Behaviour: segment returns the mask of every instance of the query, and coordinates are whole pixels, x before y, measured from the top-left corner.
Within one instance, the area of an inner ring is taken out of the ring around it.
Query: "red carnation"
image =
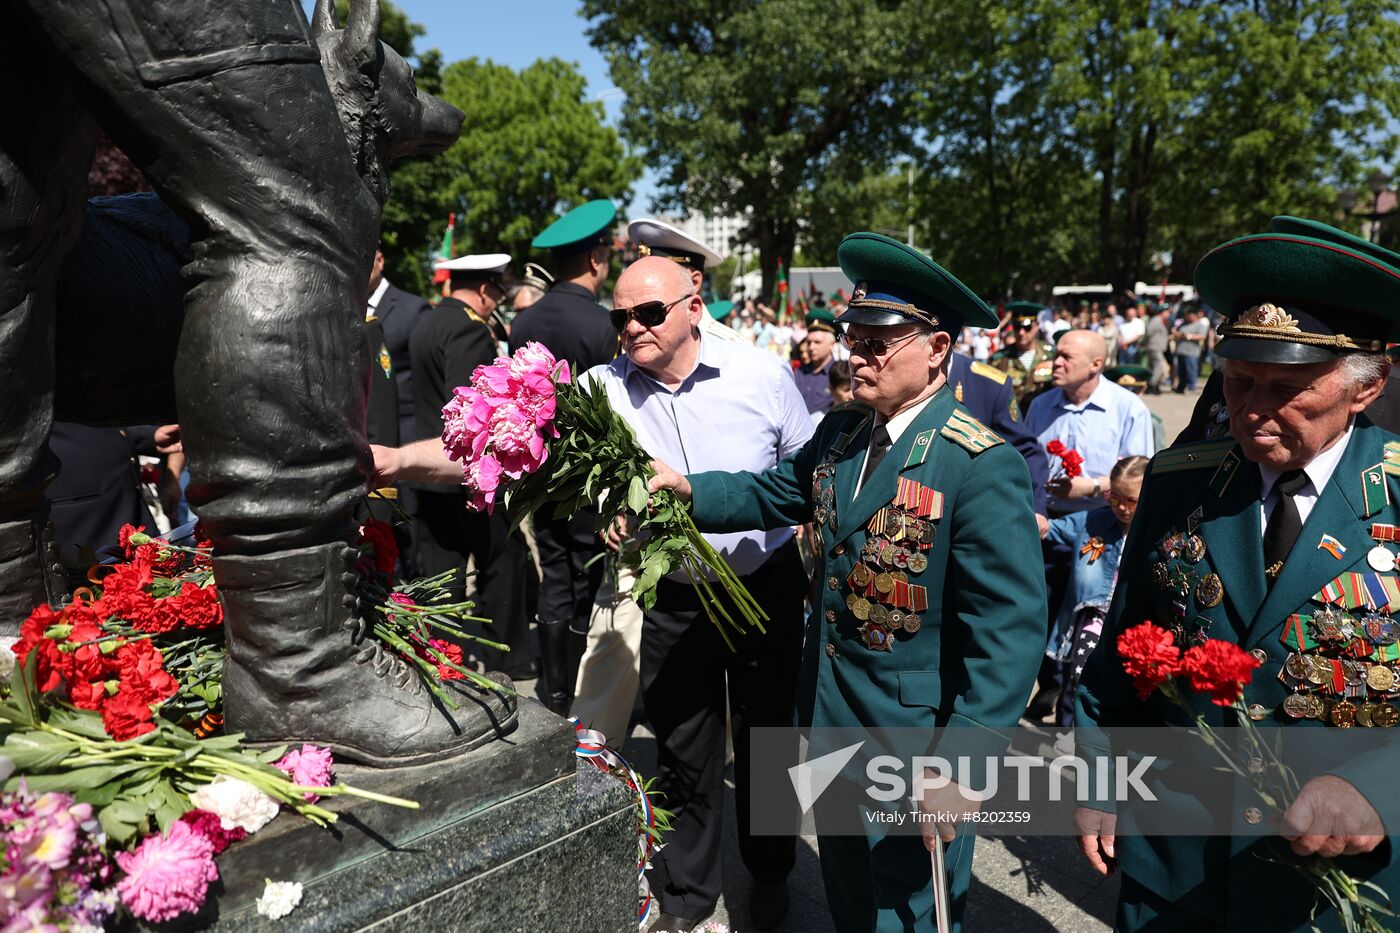
[[[160,544],[152,542],[138,546],[133,553],[133,560],[149,565],[155,573],[167,576],[175,574],[179,569],[182,562],[181,552],[168,549]]]
[[[123,689],[103,703],[102,714],[105,729],[112,738],[118,741],[124,741],[154,731],[153,714],[149,703],[133,691]]]
[[[247,832],[239,826],[227,830],[222,827],[222,819],[217,815],[204,809],[194,809],[182,815],[179,821],[186,823],[196,832],[204,836],[211,843],[215,855],[222,853],[233,843],[246,838]]]
[[[374,558],[375,569],[380,573],[392,577],[397,563],[398,550],[392,527],[387,523],[370,518],[360,529],[361,543],[368,545]]]
[[[1124,659],[1124,669],[1133,678],[1135,689],[1140,700],[1146,700],[1154,690],[1177,673],[1180,662],[1180,649],[1175,646],[1173,634],[1149,622],[1144,622],[1125,631],[1118,638],[1117,646],[1119,655]]]
[[[429,643],[431,647],[441,653],[448,661],[458,666],[464,666],[463,650],[459,645],[440,639],[431,639]],[[465,675],[454,668],[438,661],[434,655],[424,650],[423,655],[426,659],[437,664],[437,672],[440,679],[445,681],[449,680],[464,679]]]
[[[1059,456],[1063,454],[1065,450],[1064,444],[1060,440],[1056,439],[1051,441],[1045,446],[1048,453],[1055,456]]]
[[[120,672],[121,684],[120,693],[133,693],[149,703],[163,702],[175,693],[179,683],[164,670],[162,653],[146,638],[125,643],[115,654]]]
[[[60,686],[63,672],[69,661],[60,651],[57,644],[45,636],[45,631],[61,621],[61,616],[47,604],[40,604],[30,614],[21,627],[19,640],[11,646],[11,650],[22,664],[26,662],[30,654],[37,648],[33,673],[37,690],[44,693]]]
[[[1240,700],[1245,686],[1251,678],[1253,670],[1260,666],[1260,661],[1234,643],[1212,639],[1201,645],[1187,649],[1181,660],[1179,671],[1187,677],[1193,690],[1210,694],[1212,703],[1222,706],[1230,706]]]
[[[131,537],[135,534],[143,534],[145,529],[145,525],[139,526],[134,526],[130,524],[125,524],[119,529],[118,543],[124,554],[129,557],[131,556],[133,551],[131,543]]]
[[[163,634],[174,630],[180,625],[182,614],[182,599],[172,596],[162,598],[150,599],[134,605],[135,613],[127,617],[137,631],[149,634]]]
[[[222,622],[222,609],[216,589],[212,586],[202,587],[195,583],[186,580],[182,585],[178,598],[180,615],[186,628],[203,629],[214,627]]]

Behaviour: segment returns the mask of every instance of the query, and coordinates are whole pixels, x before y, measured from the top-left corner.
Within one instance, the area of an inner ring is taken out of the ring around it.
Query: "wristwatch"
[[[1106,495],[1103,487],[1103,477],[1095,477],[1095,485],[1096,495],[1099,497],[1103,497]]]

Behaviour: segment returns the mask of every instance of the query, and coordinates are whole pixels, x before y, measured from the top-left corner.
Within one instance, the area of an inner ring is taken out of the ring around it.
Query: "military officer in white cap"
[[[526,615],[527,569],[533,568],[522,534],[510,532],[508,515],[499,508],[491,515],[467,510],[468,496],[460,484],[419,484],[416,529],[420,544],[421,571],[427,575],[465,569],[469,555],[476,560],[477,615],[493,620],[483,636],[510,646],[509,654],[477,644],[464,645],[492,668],[521,680],[537,675]],[[475,367],[493,362],[499,351],[490,323],[493,310],[506,299],[502,279],[511,257],[497,253],[460,256],[435,265],[450,272],[449,295],[421,319],[410,340],[410,355],[414,378],[416,428],[419,439],[442,435],[442,410],[458,386],[469,384]],[[454,579],[454,588],[461,596],[464,580]]]
[[[697,294],[701,292],[705,270],[719,265],[723,258],[706,244],[666,222],[652,218],[630,220],[628,227],[628,239],[638,247],[639,256],[659,256],[672,260],[690,272],[693,287]],[[748,343],[739,333],[707,314],[702,319],[700,328],[703,334],[721,339]]]

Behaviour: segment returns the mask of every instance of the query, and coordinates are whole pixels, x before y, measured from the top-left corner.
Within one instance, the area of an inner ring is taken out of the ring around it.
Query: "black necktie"
[[[885,424],[881,423],[873,429],[868,449],[866,464],[862,475],[861,486],[862,490],[869,477],[873,474],[892,446],[892,441]]]
[[[1267,582],[1271,586],[1278,575],[1301,531],[1302,521],[1294,497],[1309,480],[1303,469],[1284,472],[1275,483],[1275,488],[1281,496],[1271,515],[1263,537],[1264,562]]]

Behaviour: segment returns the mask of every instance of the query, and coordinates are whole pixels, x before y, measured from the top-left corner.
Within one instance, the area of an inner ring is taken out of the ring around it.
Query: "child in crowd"
[[[1120,459],[1110,472],[1109,507],[1073,513],[1049,521],[1045,538],[1053,543],[1071,545],[1074,557],[1071,580],[1059,622],[1047,648],[1047,655],[1060,663],[1062,689],[1056,711],[1056,725],[1064,728],[1073,724],[1075,690],[1086,661],[1098,642],[1116,582],[1124,539],[1136,510],[1148,459],[1139,455]]]

